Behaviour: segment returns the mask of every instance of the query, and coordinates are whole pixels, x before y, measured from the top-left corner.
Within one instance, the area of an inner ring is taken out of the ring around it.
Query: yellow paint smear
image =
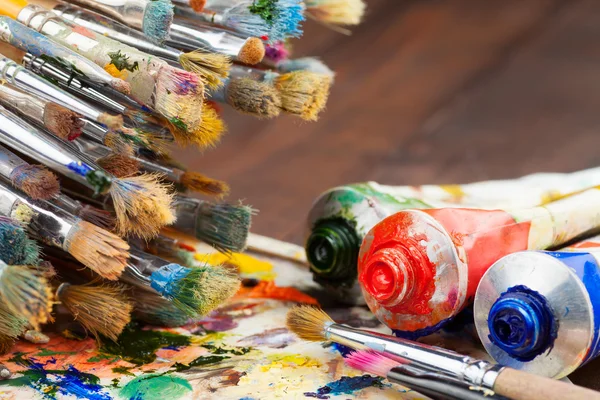
[[[446,192],[453,196],[453,200],[457,201],[461,199],[465,194],[460,185],[440,185],[440,188]]]
[[[197,344],[197,345],[201,344],[214,342],[217,341],[222,341],[228,334],[221,332],[215,332],[203,336],[199,336],[195,335],[190,336],[190,342],[193,344]]]
[[[272,361],[269,365],[265,365],[260,367],[262,372],[266,372],[273,368],[280,368],[301,367],[319,367],[322,365],[319,361],[312,359],[308,357],[297,354],[291,354],[287,355],[272,355],[267,358]]]
[[[240,253],[225,254],[219,253],[206,254],[198,253],[194,255],[196,260],[213,265],[229,264],[238,268],[239,272],[242,276],[256,278],[261,280],[270,281],[274,280],[277,274],[273,271],[274,265],[268,262],[260,260],[248,255]]]
[[[127,77],[127,70],[123,69],[122,71],[119,71],[114,64],[110,63],[111,64],[107,64],[104,68],[104,70],[112,76],[123,80]]]

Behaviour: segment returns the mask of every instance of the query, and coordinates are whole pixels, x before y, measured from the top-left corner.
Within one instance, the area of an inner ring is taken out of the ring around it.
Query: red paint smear
[[[196,252],[196,248],[190,245],[183,243],[178,243],[178,247],[181,249],[191,252]]]
[[[236,297],[249,298],[264,298],[301,303],[305,304],[318,305],[317,300],[292,287],[277,287],[273,281],[260,281],[256,286],[248,288],[242,287],[236,295]]]
[[[580,248],[584,249],[591,248],[596,248],[600,247],[600,242],[596,242],[587,240],[570,246],[568,247],[570,248]]]
[[[95,39],[96,37],[96,33],[91,31],[86,28],[79,25],[74,25],[71,27],[72,31],[73,31],[89,38]]]
[[[492,264],[505,255],[528,249],[528,242],[530,226],[530,221],[517,223],[511,215],[501,210],[486,210],[442,208],[444,209],[422,210],[436,219],[451,235],[456,244],[461,245],[465,251],[468,265],[468,277],[467,298],[473,298],[478,284],[482,276]],[[460,238],[460,243],[455,242],[456,238]]]

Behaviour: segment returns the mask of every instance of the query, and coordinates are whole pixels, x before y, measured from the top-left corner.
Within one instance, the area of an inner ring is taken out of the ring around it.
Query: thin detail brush
[[[105,15],[128,26],[143,32],[150,39],[156,43],[161,44],[169,37],[169,29],[173,19],[173,6],[169,0],[126,0],[115,3],[109,0],[72,0],[72,2]]]
[[[0,107],[0,141],[25,154],[29,154],[34,159],[98,193],[108,193],[113,201],[117,219],[117,231],[123,235],[129,233],[148,238],[157,234],[161,227],[173,223],[175,218],[171,205],[172,195],[169,191],[168,185],[159,182],[155,176],[145,175],[120,179],[111,176],[101,169],[83,161],[76,152],[64,145],[59,144],[51,137],[20,120],[4,108]]]
[[[0,145],[0,175],[6,180],[11,182],[13,186],[21,190],[34,200],[48,199],[58,194],[60,190],[60,185],[56,175],[43,166],[29,164],[25,161],[4,147]]]
[[[77,321],[98,340],[103,336],[115,341],[131,319],[132,306],[125,295],[122,287],[115,285],[94,285],[90,284],[78,285],[62,282],[56,290],[56,298],[62,305],[66,307]]]
[[[129,245],[120,238],[107,231],[73,216],[51,203],[42,201],[34,205],[23,196],[17,192],[0,183],[0,214],[17,220],[26,226],[29,233],[45,244],[59,248],[67,252],[80,262],[106,279],[115,280],[120,276],[127,262]]]
[[[156,111],[171,121],[176,120],[185,125],[187,129],[192,130],[199,126],[201,119],[201,110],[204,94],[204,85],[198,75],[170,66],[167,62],[119,42],[61,19],[52,12],[38,6],[31,5],[22,9],[18,16],[19,20],[40,31],[62,45],[92,61],[114,76],[119,77],[131,84],[131,96],[139,102]]]
[[[584,398],[600,399],[600,393],[574,385],[531,374],[456,353],[445,349],[387,335],[378,332],[366,331],[335,323],[323,310],[312,306],[297,306],[288,311],[286,326],[303,340],[321,342],[332,341],[359,350],[375,350],[390,358],[401,360],[411,366],[434,373],[441,378],[456,381],[484,394],[495,394],[516,400],[530,400],[540,398],[551,400],[572,400]]]
[[[10,59],[0,54],[0,78],[4,79],[12,85],[25,92],[30,93],[42,98],[56,103],[110,128],[120,128],[123,124],[123,118],[119,115],[112,115],[107,113],[101,112],[95,108],[34,74],[20,66]]]
[[[70,141],[75,139],[81,135],[83,123],[79,114],[57,104],[11,88],[6,84],[0,86],[0,103],[15,113],[34,122],[39,126],[43,127],[56,136],[64,140]]]
[[[248,206],[228,204],[224,203],[218,204],[182,196],[177,196],[174,202],[174,206],[177,217],[177,221],[171,227],[176,230],[193,236],[207,243],[222,252],[232,251],[237,252],[242,251],[246,246],[246,242],[251,223],[251,217],[255,210]]]
[[[0,16],[0,40],[31,54],[38,56],[44,56],[68,68],[74,75],[86,80],[91,84],[94,84],[111,87],[122,93],[129,94],[131,89],[128,83],[118,78],[112,76],[103,69],[87,59],[51,40],[42,34],[37,32],[6,16]],[[0,15],[2,12],[4,5],[0,5]]]
[[[265,52],[265,48],[263,43],[258,37],[252,37],[244,39],[226,31],[218,30],[214,28],[190,24],[186,22],[174,23],[171,28],[171,32],[168,44],[173,47],[186,51],[194,51],[199,48],[208,51],[226,55],[239,62],[246,64],[253,65],[259,63],[264,58]]]
[[[236,293],[239,288],[240,282],[237,276],[224,268],[208,266],[189,268],[173,263],[132,248],[130,261],[121,278],[122,281],[140,289],[149,290],[150,288],[173,303],[173,305],[191,317],[203,316],[210,312]]]
[[[226,55],[216,53],[200,48],[186,53],[172,47],[156,45],[146,39],[143,34],[99,14],[70,5],[60,4],[52,9],[54,13],[84,28],[136,48],[141,51],[157,56],[171,63],[176,63],[186,70],[197,74],[205,79],[208,87],[215,88],[221,84],[221,79],[226,78],[231,64],[230,58]]]

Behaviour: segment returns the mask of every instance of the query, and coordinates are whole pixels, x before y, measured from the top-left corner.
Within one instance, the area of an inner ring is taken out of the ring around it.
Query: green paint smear
[[[129,60],[130,57],[124,54],[122,54],[120,50],[116,51],[117,52],[108,53],[112,64],[114,65],[117,70],[121,71],[125,69],[131,72],[133,72],[139,69],[139,64],[136,60],[134,63],[130,63]]]
[[[112,368],[112,372],[122,374],[122,375],[135,376],[135,374],[131,373],[130,370],[132,368],[128,367],[120,366],[121,367],[116,367]]]
[[[126,384],[120,391],[120,396],[124,398],[133,400],[137,399],[152,400],[175,400],[180,398],[192,390],[191,386],[185,379],[170,375],[143,375],[134,379]]]
[[[187,365],[179,363],[175,363],[172,367],[174,368],[176,372],[180,372],[188,370],[192,368],[192,367],[203,366],[217,363],[230,358],[225,356],[200,356],[192,361]]]
[[[251,351],[253,347],[242,347],[226,348],[208,344],[205,344],[201,346],[211,351],[212,354],[227,354],[240,355],[244,355]]]
[[[101,353],[116,355],[127,361],[137,365],[141,365],[153,362],[156,358],[156,351],[161,348],[169,346],[176,346],[178,347],[191,345],[190,338],[186,336],[173,333],[140,329],[137,324],[129,324],[123,331],[116,342],[113,342],[108,339],[104,340],[100,348]]]
[[[252,6],[251,4],[248,8],[251,13],[259,16],[271,27],[278,15],[278,12],[276,4],[278,0],[254,0]]]
[[[172,124],[178,129],[184,132],[187,132],[187,126],[181,119],[177,117],[173,117],[168,121]]]
[[[57,351],[53,351],[45,348],[41,348],[41,351],[34,355],[40,357],[58,355],[73,355],[78,353],[76,352]]]
[[[118,378],[114,378],[111,380],[112,384],[111,382],[111,387],[115,388],[119,388],[120,386],[119,387],[120,380]]]
[[[115,357],[111,355],[100,354],[100,355],[95,356],[88,359],[87,362],[94,363],[99,362],[105,360],[110,360],[109,363],[113,363],[119,360],[121,358],[119,357]]]

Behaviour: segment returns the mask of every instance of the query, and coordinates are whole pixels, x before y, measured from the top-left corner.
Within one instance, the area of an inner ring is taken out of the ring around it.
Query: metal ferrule
[[[2,56],[0,59],[0,77],[6,80],[18,88],[47,100],[52,101],[64,107],[81,114],[93,120],[97,120],[101,114],[97,109],[57,87],[47,82],[43,79],[33,74],[6,57]]]
[[[40,58],[36,57],[29,53],[23,56],[22,63],[24,67],[38,75],[48,78],[57,83],[57,85],[77,95],[100,104],[112,112],[123,114],[128,108],[110,97],[89,86],[84,84],[78,79],[73,77],[68,73]],[[119,98],[129,98],[122,94]],[[135,102],[136,107],[139,106]],[[133,100],[128,101],[133,103]]]
[[[130,257],[123,273],[119,279],[131,285],[142,289],[151,290],[150,285],[151,281],[150,276],[154,272],[165,265],[169,264],[169,262],[158,257],[148,254],[134,247],[130,247]]]
[[[220,10],[215,10],[205,11],[198,13],[190,7],[182,6],[177,6],[174,10],[176,22],[185,21],[185,19],[219,25],[223,25],[224,16],[218,12]]]
[[[30,201],[23,195],[15,189],[11,189],[4,183],[0,181],[0,214],[11,218],[13,211],[17,208],[19,204],[24,204],[30,207],[34,212],[30,221],[27,225],[27,230],[39,240],[46,244],[68,251],[70,234],[76,229],[77,218],[56,206],[46,201],[42,201],[34,203]]]
[[[201,49],[228,55],[236,59],[246,40],[246,39],[236,36],[230,32],[214,28],[191,23],[188,21],[178,21],[171,25],[170,36],[168,40],[168,44],[174,47],[183,49],[186,51],[193,51],[197,49]]]
[[[112,1],[108,0],[72,0],[72,2],[106,15],[113,19],[142,31],[142,28],[147,1],[145,0],[132,0],[118,1],[122,4],[115,5],[111,5]]]
[[[195,236],[196,232],[196,227],[198,215],[204,201],[182,196],[177,196],[174,201],[173,204],[177,218],[175,223],[173,224],[173,228],[183,233]]]
[[[58,140],[47,135],[22,120],[4,108],[0,106],[0,142],[24,154],[27,154],[39,162],[56,171],[89,187],[85,177],[80,175],[69,168],[69,165],[82,165],[86,167],[84,163],[69,150],[69,147],[58,143]]]
[[[49,200],[53,204],[63,210],[75,216],[79,216],[80,213],[83,207],[81,203],[76,200],[71,198],[65,194],[59,193]]]
[[[93,122],[86,119],[81,119],[82,123],[83,121],[82,131],[85,136],[91,139],[100,144],[104,144],[105,138],[109,131],[108,129],[103,127],[98,124]]]
[[[359,330],[341,324],[331,324],[324,328],[327,339],[359,350],[374,350],[396,359],[403,359],[418,367],[432,371],[438,371],[456,379],[493,390],[495,381],[502,367],[466,356],[444,349],[406,340],[375,332]]]
[[[14,112],[23,115],[40,124],[44,125],[44,117],[45,107],[48,102],[25,93],[12,89],[6,85],[0,85],[0,103]]]
[[[173,254],[176,249],[178,241],[175,239],[159,234],[159,235],[146,243],[146,247],[150,250],[155,254]]]
[[[149,161],[143,158],[135,158],[140,164],[141,167],[144,171],[154,173],[158,173],[162,175],[167,179],[173,182],[180,182],[182,175],[186,172],[179,169],[165,166]]]
[[[80,26],[107,37],[133,47],[141,51],[178,63],[182,52],[172,47],[162,47],[154,44],[148,40],[144,34],[134,29],[128,27],[120,23],[96,13],[75,6],[63,4],[58,4],[52,11],[59,16]]]
[[[11,179],[12,172],[18,167],[23,165],[27,165],[28,163],[4,147],[0,145],[0,175],[9,180]]]
[[[115,79],[102,68],[86,58],[67,48],[53,41],[48,37],[20,23],[5,16],[0,16],[0,39],[22,50],[39,56],[43,55],[60,61],[76,68],[84,78],[101,85],[110,85]],[[54,27],[47,31],[52,32],[57,31],[56,27],[60,27],[60,25],[50,19],[59,17],[44,10],[40,11],[36,11],[38,7],[30,6],[22,10],[19,16],[24,15],[23,21],[30,23],[34,17],[45,24],[51,21]],[[51,32],[46,34],[51,37]],[[47,18],[44,14],[50,14]],[[36,17],[36,13],[41,13]]]

